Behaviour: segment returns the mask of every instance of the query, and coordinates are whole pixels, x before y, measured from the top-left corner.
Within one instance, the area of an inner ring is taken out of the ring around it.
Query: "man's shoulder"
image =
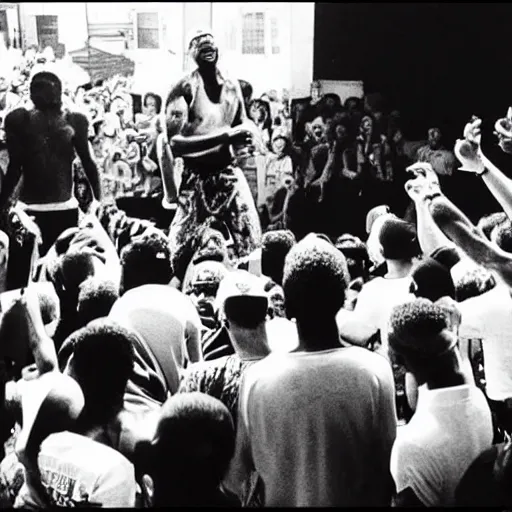
[[[5,123],[11,126],[18,124],[24,124],[28,118],[29,110],[24,107],[20,107],[15,109],[8,113],[5,119]]]
[[[41,455],[52,455],[52,458],[58,458],[59,454],[78,465],[85,461],[98,460],[102,461],[102,469],[106,471],[112,467],[121,467],[130,468],[132,465],[126,457],[116,450],[108,446],[82,435],[69,432],[60,432],[51,435],[44,441],[41,447]]]

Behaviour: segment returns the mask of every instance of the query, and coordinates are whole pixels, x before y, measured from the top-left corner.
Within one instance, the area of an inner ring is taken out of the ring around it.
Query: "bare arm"
[[[465,252],[470,259],[488,269],[493,270],[502,278],[507,285],[512,286],[512,255],[502,250],[495,244],[489,241],[450,200],[441,194],[432,199],[429,208],[434,220],[441,230]]]
[[[437,249],[444,247],[451,247],[455,245],[445,235],[437,225],[430,214],[428,203],[428,198],[430,194],[439,192],[439,184],[437,176],[433,170],[431,165],[426,163],[418,163],[409,167],[407,171],[416,174],[416,179],[411,180],[406,183],[405,188],[409,196],[414,202],[417,215],[417,231],[419,243],[424,255],[430,255]]]
[[[5,128],[7,148],[9,157],[9,162],[6,175],[2,183],[2,187],[0,193],[0,212],[6,208],[7,204],[18,184],[22,175],[23,150],[23,140],[20,134],[21,123],[25,117],[26,113],[25,109],[17,109],[6,116],[5,123]]]
[[[499,203],[510,220],[512,220],[512,180],[505,176],[483,153],[481,147],[481,120],[475,117],[471,122],[466,125],[464,132],[465,141],[457,141],[455,148],[458,158],[462,162],[464,170],[477,173],[481,176],[485,184]]]
[[[99,173],[90,151],[90,147],[88,139],[89,125],[87,118],[83,114],[77,113],[72,113],[73,127],[75,129],[74,146],[77,153],[80,159],[85,173],[91,185],[95,199],[99,201],[101,198],[101,189]]]

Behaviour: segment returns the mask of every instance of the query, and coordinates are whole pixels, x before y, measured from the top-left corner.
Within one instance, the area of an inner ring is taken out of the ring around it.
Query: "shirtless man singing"
[[[89,149],[88,138],[88,120],[83,114],[62,111],[62,84],[55,74],[48,72],[40,72],[34,75],[30,85],[30,94],[34,109],[17,108],[8,114],[5,120],[5,130],[9,162],[7,172],[0,193],[0,211],[4,211],[22,177],[18,205],[34,218],[41,232],[42,244],[39,250],[43,257],[62,232],[67,228],[77,226],[79,212],[77,199],[73,196],[73,177],[72,164],[76,152],[81,160],[86,175],[92,187],[95,197],[98,201],[101,195],[99,175]]]
[[[191,257],[191,248],[199,226],[207,224],[223,232],[226,238],[232,240],[234,257],[242,257],[252,252],[260,244],[261,230],[259,219],[249,187],[241,170],[233,164],[233,151],[241,151],[252,143],[251,129],[246,125],[247,117],[239,81],[228,78],[217,69],[218,49],[210,31],[199,30],[193,33],[189,45],[189,50],[198,68],[177,83],[172,89],[167,99],[165,112],[168,138],[170,142],[170,157],[172,161],[179,157],[183,158],[184,166],[179,194],[177,212],[171,224],[169,237],[173,256],[173,264],[176,277],[182,280]],[[163,181],[167,182],[172,179],[173,165],[163,167]]]

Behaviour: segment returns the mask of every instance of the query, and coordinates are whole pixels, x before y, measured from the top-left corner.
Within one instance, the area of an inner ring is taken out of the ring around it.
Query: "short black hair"
[[[165,483],[169,477],[194,481],[198,480],[202,484],[209,483],[213,486],[220,484],[227,470],[235,449],[235,433],[233,419],[228,409],[219,399],[198,392],[176,394],[168,399],[163,405],[153,444],[154,453],[153,462],[153,476],[156,485]],[[165,493],[157,491],[160,496]]]
[[[443,297],[449,297],[455,300],[455,286],[449,269],[432,258],[427,257],[420,262],[414,269],[411,276],[416,285],[415,296],[425,298],[434,302]]]
[[[157,114],[160,114],[162,106],[162,99],[158,94],[151,92],[149,92],[145,94],[143,101],[143,106],[146,106],[146,102],[148,98],[153,98],[155,101]]]
[[[276,230],[267,232],[263,235],[262,240],[261,265],[262,273],[280,285],[282,284],[283,274],[285,259],[289,251],[296,243],[295,235],[290,230]]]
[[[160,236],[146,236],[138,240],[132,242],[123,249],[121,253],[122,276],[121,283],[121,294],[131,289],[147,284],[168,284],[171,280],[173,276],[170,249],[168,243]]]
[[[349,283],[349,275],[345,256],[332,245],[314,235],[308,235],[291,249],[286,258],[283,277],[283,288],[285,295],[285,305],[288,318],[296,318],[298,322],[309,323],[334,318],[345,302],[345,293]]]
[[[95,271],[93,259],[94,257],[91,253],[74,251],[68,253],[63,256],[58,267],[58,278],[61,284],[67,292],[74,293],[78,293],[79,286],[87,279],[93,276]]]
[[[497,283],[492,273],[482,267],[479,267],[465,273],[465,274],[455,281],[455,297],[458,302],[462,302],[468,299],[479,296],[493,289]]]
[[[254,329],[265,322],[268,309],[268,299],[264,297],[239,296],[237,297],[231,297],[227,298],[224,304],[224,314],[227,320],[245,329]]]
[[[119,297],[119,290],[113,282],[101,279],[93,278],[89,278],[81,284],[78,298],[77,319],[78,324],[81,328],[93,320],[105,317],[107,317],[114,304]]]
[[[421,298],[400,305],[393,308],[390,318],[388,338],[389,344],[393,351],[406,357],[410,355],[417,356],[421,354],[433,354],[438,348],[432,343],[432,339],[448,328],[447,316],[445,310],[440,306],[427,299]]]
[[[76,331],[66,340],[65,345],[72,348],[72,358],[71,363],[72,375],[81,386],[85,399],[85,409],[91,417],[98,421],[108,421],[116,414],[122,406],[126,385],[133,371],[135,356],[134,347],[137,342],[134,333],[108,320],[98,320]]]
[[[495,229],[493,238],[494,238],[496,244],[505,252],[512,253],[512,223],[509,220],[497,225]]]
[[[54,73],[43,71],[34,75],[30,84],[30,97],[36,109],[44,111],[60,109],[62,105],[62,84],[59,78]]]

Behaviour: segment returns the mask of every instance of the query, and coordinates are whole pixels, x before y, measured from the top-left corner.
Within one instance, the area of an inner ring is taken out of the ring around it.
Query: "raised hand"
[[[430,164],[425,162],[419,162],[407,168],[407,172],[413,175],[413,178],[406,182],[405,189],[410,198],[416,203],[418,203],[434,197],[441,193],[438,176],[437,175]]]
[[[512,155],[512,107],[509,107],[507,114],[505,118],[498,119],[495,124],[495,131],[494,133],[498,138],[500,148],[505,152]]]
[[[462,165],[459,169],[463,171],[476,173],[478,174],[483,172],[485,168],[482,157],[481,146],[480,148],[481,140],[481,120],[475,116],[473,116],[470,122],[465,126],[464,133],[464,139],[457,140],[454,149],[455,154]]]

